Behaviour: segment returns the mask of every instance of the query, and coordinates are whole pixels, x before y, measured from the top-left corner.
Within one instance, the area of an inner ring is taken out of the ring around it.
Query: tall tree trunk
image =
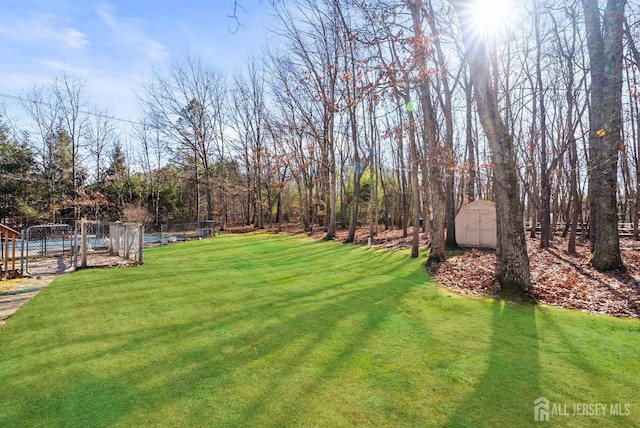
[[[201,197],[200,182],[200,178],[198,168],[197,159],[194,155],[195,173],[195,177],[196,199],[196,205],[195,220],[200,220],[200,209]]]
[[[402,235],[405,239],[408,235],[408,224],[410,204],[409,199],[409,193],[407,179],[407,170],[405,161],[403,132],[398,133],[398,162],[399,166],[398,170],[400,186],[400,206],[398,211],[399,215],[398,216],[401,221],[400,228],[401,226],[403,233]],[[401,112],[402,104],[398,97],[398,107],[399,125],[400,129],[404,129],[404,123]],[[392,217],[392,224],[394,224],[394,220]]]
[[[537,127],[538,115],[537,110],[539,104],[537,100],[538,95],[538,91],[534,89],[532,97],[532,119],[530,135],[529,155],[531,159],[527,168],[527,174],[530,178],[531,190],[529,193],[530,221],[530,238],[536,238],[537,226],[539,219],[540,197],[538,177],[536,166],[536,154],[538,151],[538,132]],[[532,86],[536,86],[532,79]]]
[[[465,188],[465,202],[470,203],[475,200],[476,192],[476,158],[475,156],[476,148],[474,144],[473,133],[473,87],[471,81],[465,77],[465,84],[464,88],[466,105],[465,108],[465,114],[466,128],[465,135],[467,151],[467,161],[468,179]]]
[[[473,32],[472,15],[469,10],[473,2],[468,0],[449,0],[456,10],[461,25],[466,54],[471,72],[480,120],[490,146],[494,165],[496,206],[499,223],[502,254],[498,279],[504,295],[519,296],[525,295],[530,283],[529,259],[527,253],[524,231],[521,206],[519,202],[519,180],[512,138],[501,118],[497,98],[497,89],[492,83],[487,56],[484,44]]]
[[[353,173],[353,194],[351,206],[348,236],[345,242],[353,243],[355,239],[355,235],[357,226],[360,194],[360,185],[361,171],[364,167],[360,165],[360,159],[358,151],[357,143],[354,143],[354,156],[353,160],[354,164]],[[353,134],[351,138],[357,138]],[[353,133],[356,134],[355,129]]]
[[[441,148],[438,142],[437,120],[435,115],[431,91],[431,84],[426,62],[428,55],[426,38],[422,30],[422,22],[420,14],[424,7],[422,0],[407,1],[412,16],[414,36],[414,56],[418,69],[419,79],[418,83],[423,122],[422,135],[427,156],[428,183],[423,183],[429,190],[433,215],[433,221],[430,225],[430,251],[427,264],[437,263],[445,260],[445,198],[442,174],[442,163]],[[424,224],[431,221],[427,210],[424,214]]]
[[[334,145],[332,140],[330,147],[329,170],[329,181],[330,189],[329,187],[328,227],[326,239],[334,239],[336,235],[337,217],[336,213],[337,211],[337,191],[336,178],[337,180]]]
[[[455,216],[456,216],[454,168],[456,164],[453,154],[454,141],[453,106],[453,91],[451,90],[444,52],[436,25],[436,15],[430,0],[428,2],[428,16],[427,21],[433,35],[433,43],[438,60],[439,72],[441,87],[437,92],[442,94],[440,103],[443,110],[445,125],[445,131],[443,157],[444,165],[439,166],[444,169],[445,221],[446,233],[445,244],[446,248],[453,249],[457,248],[457,244],[455,236]]]
[[[569,223],[569,236],[567,250],[570,253],[576,253],[576,248],[577,228],[582,210],[582,203],[579,192],[578,185],[578,160],[577,143],[575,135],[576,124],[574,122],[575,97],[574,96],[575,57],[576,47],[577,22],[573,19],[572,36],[566,52],[562,52],[566,60],[566,75],[567,81],[565,97],[567,108],[566,126],[567,134],[569,169],[569,200],[568,204],[570,208],[567,220]],[[559,41],[558,45],[560,50],[564,51],[563,43]]]
[[[346,182],[345,181],[346,157],[341,154],[340,157],[340,175],[339,173],[340,189],[340,225],[341,229],[346,227],[347,207]]]
[[[619,243],[617,206],[616,202],[618,150],[621,146],[622,110],[622,67],[623,49],[622,40],[624,17],[625,0],[608,0],[601,25],[598,0],[583,0],[588,49],[590,61],[591,84],[589,126],[589,193],[591,253],[590,264],[600,271],[614,270],[623,267]]]
[[[547,136],[546,121],[545,98],[545,89],[543,85],[542,72],[541,64],[542,60],[541,56],[542,42],[540,36],[540,24],[539,20],[541,12],[538,1],[535,1],[534,21],[536,45],[536,79],[537,83],[540,120],[540,185],[541,189],[540,200],[540,208],[538,217],[541,227],[540,244],[540,248],[547,248],[549,245],[549,241],[551,233],[550,227],[551,223],[550,214],[550,188],[547,157]]]
[[[640,108],[637,97],[632,101],[632,105],[635,106],[635,132],[632,141],[634,142],[635,150],[635,157],[636,173],[635,177],[636,181],[636,196],[634,209],[633,226],[633,238],[637,240],[640,239],[639,225],[640,209],[640,166],[640,142]]]
[[[637,240],[640,238],[639,225],[640,203],[640,107],[638,97],[637,87],[635,92],[629,91],[631,114],[632,118],[631,122],[633,134],[631,140],[635,149],[635,155],[634,162],[636,166],[635,171],[636,186],[635,193],[635,203],[633,207],[633,238]],[[640,67],[640,52],[637,47],[635,40],[629,28],[629,24],[625,20],[625,29],[624,33],[627,43],[629,49],[636,67]],[[631,79],[627,78],[628,82],[637,82],[636,70],[632,69],[633,75]],[[627,76],[630,70],[627,67]]]
[[[417,258],[419,255],[419,237],[420,227],[419,222],[421,209],[420,198],[420,192],[418,176],[419,163],[416,136],[416,124],[414,115],[412,111],[408,111],[409,131],[410,153],[409,157],[410,171],[410,178],[412,190],[412,199],[411,203],[413,208],[412,215],[412,221],[413,227],[411,253],[411,258]],[[405,101],[409,104],[410,100],[408,97]]]
[[[572,83],[567,90],[567,98],[568,108],[567,117],[569,145],[570,184],[570,197],[571,213],[569,235],[567,250],[570,253],[576,253],[576,243],[577,227],[582,208],[582,202],[578,190],[578,164],[577,145],[574,132],[573,115],[573,87]],[[570,73],[574,68],[569,66]],[[573,79],[571,75],[569,79],[571,83]]]
[[[255,149],[255,164],[254,164],[256,181],[255,186],[256,186],[255,193],[256,207],[255,211],[256,219],[254,226],[259,229],[264,229],[264,207],[262,189],[263,188],[262,181],[262,149],[261,145],[257,145]]]
[[[370,133],[369,137],[370,143],[369,155],[370,181],[370,219],[369,238],[373,238],[377,233],[378,227],[377,227],[379,215],[378,190],[378,186],[379,182],[378,178],[379,174],[378,165],[379,165],[377,153],[380,153],[377,149],[378,140],[376,132],[377,126],[375,113],[373,108],[369,108],[369,119]],[[384,192],[383,194],[383,201],[384,199]]]
[[[352,143],[354,152],[353,157],[354,170],[353,173],[353,198],[351,206],[350,219],[348,235],[346,242],[353,243],[355,239],[356,230],[357,228],[360,200],[361,177],[364,171],[365,167],[361,162],[359,150],[356,102],[358,96],[356,85],[356,78],[354,44],[350,42],[350,52],[351,56],[350,61],[352,78],[347,81],[347,98],[351,100],[351,104],[348,109]],[[348,62],[345,57],[345,64]]]

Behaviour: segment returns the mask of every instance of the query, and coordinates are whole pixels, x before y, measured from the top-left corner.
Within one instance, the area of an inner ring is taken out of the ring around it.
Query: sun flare
[[[479,33],[486,36],[494,36],[508,28],[514,22],[516,14],[515,0],[474,0],[472,8],[473,23]]]

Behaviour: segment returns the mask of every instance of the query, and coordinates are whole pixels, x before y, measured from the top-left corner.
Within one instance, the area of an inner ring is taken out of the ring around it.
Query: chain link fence
[[[195,221],[197,222],[167,224],[161,225],[161,229],[159,233],[146,235],[144,241],[144,246],[150,246],[165,245],[212,237],[216,235],[216,229],[219,225],[219,221],[207,220]]]
[[[159,233],[145,235],[144,228],[140,223],[106,222],[83,220],[76,222],[75,228],[68,224],[47,224],[30,226],[15,234],[12,241],[12,253],[8,263],[18,264],[21,268],[0,266],[0,275],[6,270],[10,270],[31,276],[55,274],[74,271],[79,268],[116,266],[143,263],[143,247],[163,245],[207,238],[215,236],[219,222],[210,220],[162,225]],[[6,238],[2,235],[0,252],[4,259],[8,250],[4,244]]]
[[[20,245],[21,261],[24,267],[23,272],[31,276],[69,272],[74,270],[74,249],[76,238],[73,234],[71,226],[66,224],[48,224],[32,226],[23,231]]]
[[[109,246],[111,254],[120,257],[124,260],[130,260],[139,264],[143,264],[144,232],[144,227],[138,223],[112,223],[109,227]]]
[[[75,236],[79,238],[76,243],[77,255],[74,261],[76,268],[96,267],[129,264],[143,264],[142,252],[144,240],[144,227],[138,223],[110,223],[95,221],[82,220],[77,224]]]
[[[70,272],[80,268],[117,266],[143,263],[144,229],[140,223],[111,223],[95,221],[82,220],[76,223],[75,229],[67,224],[51,224],[31,226],[22,231],[21,238],[17,244],[17,249],[21,271],[27,275],[32,276],[55,274]]]

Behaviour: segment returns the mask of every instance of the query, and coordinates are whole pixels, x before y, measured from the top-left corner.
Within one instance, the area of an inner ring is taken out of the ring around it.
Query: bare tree
[[[432,35],[432,43],[435,51],[437,62],[436,82],[438,86],[435,92],[438,96],[439,103],[443,111],[445,128],[444,139],[441,149],[437,151],[442,164],[438,166],[444,169],[445,220],[446,224],[446,248],[457,248],[455,234],[455,218],[456,214],[455,193],[455,174],[456,164],[454,156],[454,117],[453,107],[454,89],[458,84],[451,82],[449,68],[447,64],[443,42],[445,31],[442,29],[451,23],[450,14],[437,14],[430,0],[426,9],[427,19]],[[458,73],[458,77],[465,70],[466,66],[462,61]],[[438,18],[446,21],[438,26]]]
[[[419,178],[420,161],[418,151],[418,124],[414,109],[415,103],[412,99],[412,82],[411,75],[412,67],[408,67],[399,54],[399,40],[392,33],[387,26],[387,41],[390,60],[385,59],[381,49],[380,56],[382,63],[382,72],[388,81],[387,85],[392,89],[399,116],[404,115],[403,110],[406,110],[406,122],[400,117],[400,123],[397,128],[399,133],[399,150],[402,150],[402,144],[404,132],[408,133],[409,145],[408,163],[411,192],[411,221],[413,228],[412,234],[411,257],[415,258],[419,256],[419,228],[421,213],[421,200]],[[406,204],[407,210],[410,205]],[[403,157],[402,153],[398,154]]]
[[[445,213],[446,203],[444,189],[444,182],[442,174],[443,164],[443,149],[439,141],[438,126],[432,96],[432,86],[427,64],[427,60],[431,53],[428,48],[431,44],[427,37],[423,32],[422,15],[425,6],[421,0],[407,1],[407,6],[411,14],[413,34],[413,56],[416,67],[422,117],[422,136],[428,158],[425,166],[428,172],[428,182],[431,198],[431,206],[433,214],[433,221],[430,228],[430,244],[431,250],[426,264],[438,263],[445,260]],[[428,217],[428,211],[423,214]],[[425,218],[425,222],[429,220]]]
[[[39,142],[34,148],[44,176],[50,176],[47,173],[47,166],[52,156],[53,149],[51,136],[54,134],[55,128],[59,121],[57,104],[51,93],[42,87],[32,87],[25,95],[23,102],[23,107],[27,114],[35,125],[35,129],[37,129]]]
[[[498,235],[501,259],[499,263],[498,280],[505,295],[521,296],[525,294],[530,282],[529,260],[526,249],[519,190],[519,180],[512,137],[502,119],[498,104],[497,89],[491,77],[488,58],[483,40],[473,32],[472,15],[469,10],[473,1],[465,0],[449,0],[456,10],[460,23],[467,59],[472,75],[475,97],[482,126],[492,151],[493,165],[495,176],[495,189],[498,224]]]
[[[117,138],[118,138],[116,126],[109,110],[108,109],[100,110],[97,109],[92,112],[87,121],[85,136],[89,153],[93,157],[94,165],[93,175],[94,181],[97,185],[102,185],[106,168],[105,155],[107,150],[112,149]]]
[[[340,20],[337,6],[333,1],[329,4],[315,0],[297,0],[276,8],[278,23],[275,33],[284,38],[287,60],[298,72],[298,82],[305,93],[312,110],[304,109],[312,114],[307,116],[307,131],[313,133],[321,155],[322,187],[320,196],[324,200],[326,239],[334,239],[336,232],[337,185],[336,150],[336,117],[338,106],[338,83],[339,63],[342,46],[339,32]]]
[[[316,203],[316,184],[321,181],[320,150],[317,143],[317,123],[315,119],[317,115],[315,103],[308,102],[306,88],[298,83],[300,74],[297,66],[290,58],[269,53],[269,76],[276,108],[271,116],[271,120],[278,123],[271,125],[280,128],[280,142],[286,147],[285,152],[291,158],[290,167],[290,173],[296,184],[301,221],[305,231],[311,231],[317,219]]]
[[[560,67],[563,72],[562,78],[565,89],[566,116],[564,137],[568,148],[569,188],[569,196],[567,204],[567,221],[568,228],[564,228],[569,236],[567,247],[569,253],[576,253],[576,238],[579,219],[582,213],[582,202],[579,191],[579,164],[576,131],[580,119],[581,113],[579,108],[577,95],[580,90],[580,83],[576,81],[578,74],[577,65],[578,45],[579,41],[577,11],[575,5],[569,5],[562,10],[567,20],[566,28],[560,28],[554,19],[554,34],[556,41]]]
[[[78,189],[86,177],[86,170],[82,164],[84,146],[83,142],[87,118],[85,110],[84,90],[85,82],[66,73],[54,79],[49,87],[34,87],[27,93],[22,102],[25,110],[37,129],[39,142],[35,147],[42,173],[42,177],[46,184],[48,204],[52,214],[64,208],[68,201],[74,201],[78,195]],[[71,203],[74,220],[79,214],[78,205]]]
[[[631,27],[628,22],[625,22],[625,38],[630,54],[628,60],[633,66],[627,68],[627,82],[629,89],[629,108],[631,116],[630,121],[631,129],[628,134],[631,138],[630,150],[629,150],[635,169],[635,203],[632,209],[633,233],[634,240],[640,238],[639,222],[640,218],[640,95],[640,91],[636,83],[638,80],[638,71],[640,67],[640,53]]]
[[[235,75],[232,105],[234,109],[233,121],[236,134],[239,141],[239,151],[244,162],[248,189],[248,206],[253,205],[255,216],[254,223],[256,228],[264,228],[265,214],[270,208],[269,203],[264,201],[263,190],[268,191],[269,180],[268,171],[268,154],[267,139],[268,135],[267,122],[267,114],[265,100],[265,84],[264,73],[255,57],[248,60],[246,67]]]
[[[166,153],[168,149],[160,134],[161,124],[154,122],[152,117],[143,117],[134,129],[136,140],[140,142],[141,146],[141,162],[145,175],[145,182],[148,195],[147,198],[151,203],[149,208],[153,211],[154,217],[153,223],[156,228],[159,228],[161,224],[160,207],[161,190],[160,187],[160,178],[161,170],[166,162]]]
[[[187,55],[183,62],[175,62],[166,74],[155,71],[151,82],[145,85],[140,100],[147,113],[159,127],[165,139],[171,142],[177,157],[192,160],[195,176],[198,199],[196,203],[196,219],[211,219],[213,212],[213,199],[212,166],[215,142],[221,138],[218,121],[225,102],[226,88],[225,76],[209,66],[200,58]],[[200,206],[201,186],[203,186],[206,206],[204,215],[202,215]]]
[[[540,139],[540,208],[538,216],[541,225],[540,248],[547,248],[549,244],[551,232],[550,205],[550,187],[547,154],[547,127],[546,125],[547,117],[545,101],[546,90],[544,86],[542,71],[542,49],[543,43],[541,33],[541,25],[540,21],[542,13],[539,0],[534,0],[534,32],[536,44],[536,65],[535,70],[536,78],[537,98],[539,111],[540,127],[539,131]]]

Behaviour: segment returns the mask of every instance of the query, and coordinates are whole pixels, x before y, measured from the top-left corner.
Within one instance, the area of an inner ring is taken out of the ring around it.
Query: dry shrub
[[[152,223],[153,219],[151,215],[146,208],[147,207],[132,204],[128,204],[123,207],[121,219],[125,222],[134,222],[144,224],[142,225],[147,226]]]

